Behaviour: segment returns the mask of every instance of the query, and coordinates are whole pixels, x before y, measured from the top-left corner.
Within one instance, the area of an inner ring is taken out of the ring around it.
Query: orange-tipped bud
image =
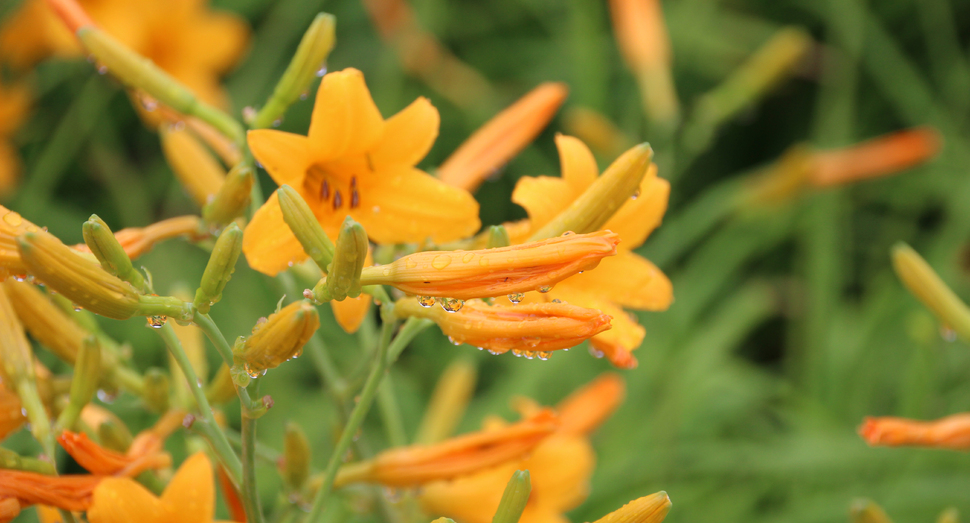
[[[888,134],[842,149],[819,152],[814,155],[814,168],[810,180],[815,187],[825,187],[893,174],[924,162],[934,157],[940,150],[942,142],[939,132],[931,127],[917,127]]]
[[[506,295],[548,288],[574,274],[596,267],[603,257],[615,255],[619,237],[609,230],[586,234],[572,234],[501,248],[467,251],[428,251],[405,256],[388,265],[365,267],[361,276],[361,285],[385,284],[391,285],[405,292],[421,296],[445,297],[459,300]]]
[[[912,446],[941,448],[955,450],[970,450],[970,413],[962,413],[931,421],[922,421],[891,417],[867,417],[859,428],[859,434],[870,446]]]
[[[103,478],[91,475],[73,475],[55,476],[18,470],[0,469],[0,499],[9,498],[17,499],[21,508],[36,504],[52,506],[72,511],[84,511],[88,509],[92,502],[93,491]]]
[[[59,17],[60,17],[71,33],[75,33],[82,27],[95,25],[93,21],[80,5],[74,0],[48,0],[48,4]]]
[[[597,334],[610,328],[610,317],[600,311],[562,303],[534,303],[511,306],[490,306],[478,300],[468,302],[457,312],[451,313],[439,308],[422,306],[417,299],[409,298],[396,301],[395,312],[399,317],[417,317],[429,319],[437,323],[444,333],[456,344],[464,343],[488,350],[495,355],[511,351],[518,356],[549,358],[551,351],[570,348]]]
[[[238,366],[233,366],[233,379],[239,386],[245,386],[240,382],[245,380],[239,371],[242,371],[251,378],[258,376],[268,370],[276,367],[288,360],[299,356],[302,352],[303,347],[320,325],[318,312],[306,299],[290,304],[278,312],[273,314],[264,322],[256,325],[251,336],[235,346],[233,353]]]
[[[578,435],[589,434],[609,418],[622,402],[625,396],[625,384],[623,379],[620,375],[613,373],[604,373],[560,402],[555,409],[560,413],[561,425],[560,431]]]
[[[486,177],[506,163],[528,145],[545,128],[565,99],[568,93],[567,87],[560,83],[543,83],[487,122],[457,149],[438,169],[438,175],[445,183],[472,192],[476,190]]]
[[[12,275],[25,275],[27,270],[21,258],[17,245],[16,238],[24,233],[40,231],[39,227],[21,217],[19,213],[0,206],[0,280]]]
[[[634,500],[596,521],[595,523],[661,523],[671,508],[671,503],[666,493],[662,491],[657,493]]]
[[[7,280],[2,284],[20,320],[31,336],[54,353],[59,358],[73,366],[81,347],[83,341],[89,334],[65,312],[51,301],[40,289],[30,283]]]
[[[182,216],[164,220],[142,228],[126,228],[115,233],[115,237],[122,246],[126,254],[133,260],[150,251],[155,244],[164,240],[180,236],[186,236],[193,241],[198,240],[206,236],[202,222],[198,216]],[[82,252],[91,252],[84,243],[73,247]]]
[[[550,410],[544,410],[533,417],[499,429],[476,432],[450,439],[435,445],[418,445],[388,450],[367,461],[344,466],[338,474],[335,485],[340,486],[355,482],[379,483],[387,486],[400,487],[414,486],[438,480],[443,480],[465,475],[521,457],[528,452],[558,428],[558,420]]]

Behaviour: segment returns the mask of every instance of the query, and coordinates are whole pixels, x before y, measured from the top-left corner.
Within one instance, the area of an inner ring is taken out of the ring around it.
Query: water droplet
[[[450,336],[448,336],[448,341],[452,344],[456,346],[458,346],[462,344],[462,342],[457,340]]]
[[[166,323],[167,319],[165,316],[150,316],[147,321],[149,326],[156,329],[163,327]]]
[[[482,256],[479,260],[479,264],[484,267],[489,265],[489,261],[487,257],[486,256]]]
[[[603,358],[604,354],[604,353],[591,346],[590,345],[589,350],[590,355],[596,358]]]
[[[276,118],[272,123],[272,127],[278,127],[282,124],[283,120],[282,118]]]
[[[316,72],[316,76],[319,77],[323,77],[327,72],[327,68],[326,64],[321,64],[321,66]]]
[[[538,292],[543,293],[547,293],[551,291],[553,287],[550,285],[544,285],[537,288]]]
[[[11,226],[16,227],[20,226],[22,224],[23,220],[20,214],[16,212],[11,211],[3,216],[4,223],[5,222]]]
[[[554,299],[553,298],[552,303],[556,303],[559,304],[566,303],[562,300],[560,299]]]
[[[251,378],[257,378],[262,375],[266,373],[266,369],[261,369],[255,366],[252,366],[247,363],[243,364],[243,368],[247,375]]]
[[[537,358],[541,360],[546,361],[550,359],[553,352],[549,351],[539,351],[535,353]]]
[[[97,396],[99,400],[107,404],[113,403],[117,396],[116,394],[109,392],[103,389],[99,389],[97,392]]]
[[[566,231],[560,236],[568,236],[576,234],[572,231]]]
[[[138,96],[139,101],[144,110],[151,112],[157,109],[159,103],[154,98],[143,93],[140,93]]]
[[[417,264],[412,258],[408,257],[405,260],[405,262],[406,268],[411,269],[417,267]]]
[[[372,207],[372,212],[375,213],[379,213],[380,211],[380,206],[375,205],[375,206]]]
[[[309,95],[308,91],[304,91],[300,94],[299,99],[301,100],[305,100],[307,99]]]
[[[496,356],[502,354],[502,352],[490,349],[488,349],[488,351],[491,355],[495,355]]]
[[[459,299],[453,298],[441,298],[440,301],[441,307],[447,312],[453,313],[458,312],[463,307],[464,301]]]
[[[524,297],[524,293],[519,292],[517,293],[512,293],[508,294],[508,298],[511,303],[516,304],[520,303]]]
[[[451,255],[438,255],[433,259],[431,264],[433,268],[440,270],[448,266],[451,262]]]
[[[957,336],[956,332],[952,329],[944,325],[940,327],[940,334],[944,341],[951,343],[957,341]]]
[[[463,263],[467,263],[471,261],[474,258],[475,254],[470,252],[463,255],[462,260]]]
[[[384,268],[382,271],[382,275],[386,277],[387,276],[389,276],[391,271],[390,270],[389,268]]]
[[[83,308],[77,305],[74,306],[74,311],[77,312],[79,312],[83,310]]]
[[[100,75],[104,75],[108,72],[108,68],[106,65],[100,64],[98,65],[97,66],[97,71]]]
[[[638,187],[633,193],[631,196],[631,200],[636,200],[640,195],[640,190]]]
[[[512,351],[513,355],[517,357],[521,357],[527,352],[521,349],[512,349]]]
[[[426,308],[431,307],[435,304],[436,299],[432,296],[415,296],[418,302],[421,306]]]
[[[524,350],[523,355],[525,358],[530,360],[534,358],[536,354],[536,352],[532,351],[525,351]]]

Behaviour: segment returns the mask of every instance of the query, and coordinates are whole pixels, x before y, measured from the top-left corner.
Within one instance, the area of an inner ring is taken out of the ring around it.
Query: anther
[[[330,188],[328,180],[324,179],[322,183],[320,192],[321,200],[325,201],[329,199],[330,195]]]
[[[342,205],[342,196],[340,191],[336,189],[334,196],[333,205],[333,209],[339,209]]]
[[[358,208],[360,204],[359,200],[360,198],[359,193],[356,188],[353,188],[352,193],[351,191],[350,208],[353,209]]]

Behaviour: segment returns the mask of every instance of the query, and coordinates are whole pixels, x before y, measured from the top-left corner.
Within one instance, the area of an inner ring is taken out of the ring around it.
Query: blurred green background
[[[654,260],[673,279],[676,302],[667,312],[638,315],[648,330],[636,370],[622,372],[628,383],[627,402],[593,437],[599,460],[588,501],[569,515],[572,521],[591,521],[637,497],[665,489],[674,503],[667,521],[845,522],[851,501],[859,496],[875,499],[898,521],[931,521],[948,505],[970,516],[970,456],[938,450],[869,448],[854,432],[865,415],[894,415],[930,419],[966,410],[970,401],[970,352],[964,343],[944,340],[933,317],[903,289],[890,270],[889,247],[902,239],[924,255],[961,297],[970,298],[970,179],[965,172],[970,156],[970,2],[941,0],[734,0],[668,0],[663,5],[672,45],[675,82],[688,119],[694,99],[713,88],[782,26],[806,28],[818,44],[796,74],[718,131],[712,146],[689,164],[678,164],[677,149],[661,149],[678,169],[665,222],[638,252]],[[565,81],[572,91],[564,107],[585,106],[601,111],[637,141],[656,140],[644,118],[637,89],[616,48],[606,2],[590,0],[411,1],[421,25],[493,85],[496,97],[462,110],[405,72],[394,49],[381,41],[364,7],[353,0],[222,0],[214,4],[249,19],[255,34],[247,58],[225,79],[237,111],[265,100],[316,11],[336,14],[338,42],[328,69],[362,69],[379,108],[388,117],[419,96],[429,97],[441,113],[441,136],[422,166],[431,170],[490,116],[542,81]],[[168,170],[155,135],[142,124],[116,80],[96,74],[86,61],[48,61],[33,72],[37,98],[31,118],[15,137],[26,167],[21,191],[5,204],[69,242],[81,242],[80,223],[95,212],[116,229],[198,211]],[[519,393],[551,405],[610,366],[577,349],[545,361],[490,356],[467,346],[453,347],[432,327],[412,344],[391,373],[408,434],[414,430],[440,372],[455,357],[473,358],[481,377],[461,431],[475,430],[488,412],[513,418],[507,400]],[[791,144],[803,141],[822,148],[843,146],[890,131],[928,123],[944,134],[944,150],[933,162],[893,177],[809,194],[774,207],[734,210],[729,206],[742,175],[777,158]],[[272,395],[276,405],[260,422],[259,440],[280,449],[284,421],[299,420],[315,444],[314,464],[322,469],[333,443],[333,409],[308,358],[300,358],[269,373],[261,390]],[[477,192],[484,225],[526,216],[508,197],[519,176],[559,173],[553,136],[564,129],[558,117],[531,145]],[[212,316],[230,337],[245,334],[259,317],[271,313],[283,292],[274,282],[241,265]],[[142,258],[160,292],[197,282],[208,256],[203,250],[172,240]],[[165,349],[143,322],[102,322],[119,339],[131,341],[139,366],[166,366]],[[343,335],[326,306],[321,308],[327,347],[348,373],[360,370],[359,342],[370,343],[367,326],[359,336]],[[308,127],[311,100],[292,107],[280,128],[301,133]],[[150,420],[131,398],[120,397],[112,407],[144,427]],[[376,408],[363,433],[375,449],[385,445]],[[264,467],[262,488],[270,501],[279,485],[271,467]],[[23,433],[8,444],[26,445]],[[274,186],[262,173],[267,194]]]

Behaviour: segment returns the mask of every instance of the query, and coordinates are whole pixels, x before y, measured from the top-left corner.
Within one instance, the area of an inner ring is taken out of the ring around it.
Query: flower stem
[[[189,388],[199,407],[199,419],[202,423],[200,429],[215,454],[226,470],[235,485],[241,485],[242,473],[242,465],[239,458],[232,449],[225,435],[216,423],[211,408],[196,374],[173,329],[169,323],[157,330],[188,382]]]
[[[210,341],[214,345],[227,366],[233,367],[233,356],[231,347],[221,331],[208,314],[201,313],[197,309],[194,314],[193,322],[202,330]],[[247,390],[241,387],[235,387],[236,392],[245,410],[259,409],[259,405],[254,404]]]
[[[241,425],[241,448],[243,472],[243,484],[242,493],[244,509],[249,523],[263,523],[263,516],[260,506],[256,478],[255,462],[256,456],[256,418],[250,416],[245,404],[242,408]],[[258,396],[259,379],[255,379],[250,386],[254,394]]]

